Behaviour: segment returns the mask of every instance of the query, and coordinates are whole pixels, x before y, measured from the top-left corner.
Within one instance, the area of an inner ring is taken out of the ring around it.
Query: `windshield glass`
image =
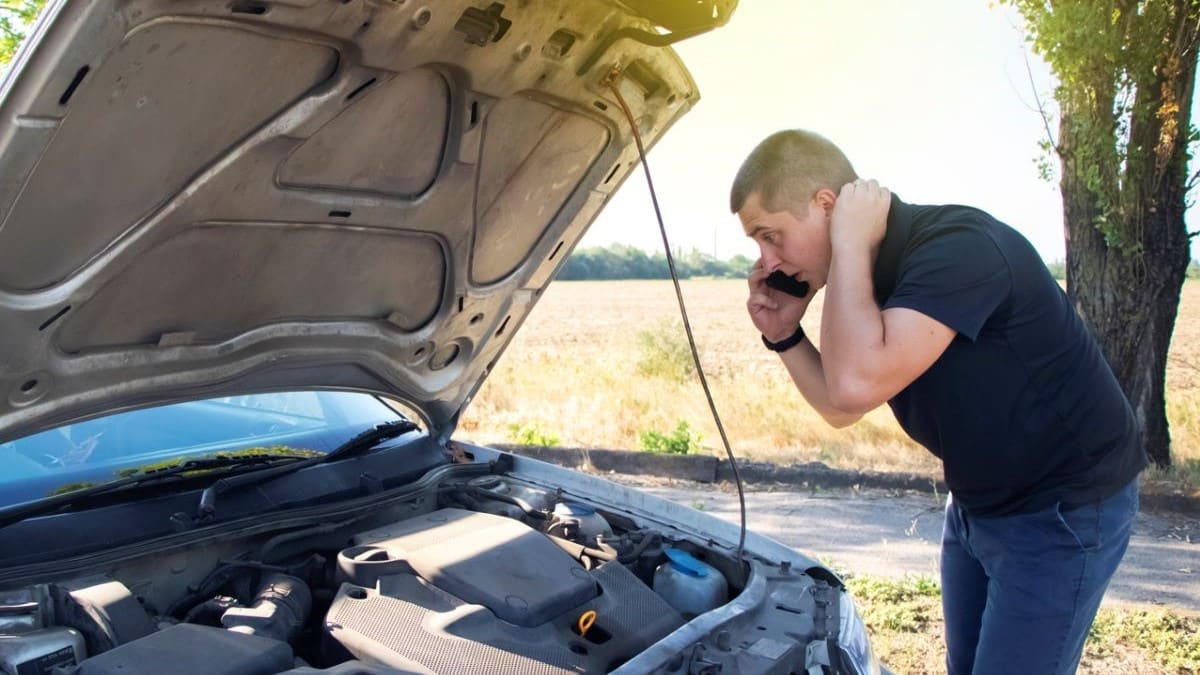
[[[350,392],[297,391],[221,397],[129,411],[67,425],[0,444],[0,507],[38,499],[82,484],[103,482],[140,468],[158,466],[181,459],[259,447],[279,454],[326,453],[368,427],[403,417],[374,395]]]

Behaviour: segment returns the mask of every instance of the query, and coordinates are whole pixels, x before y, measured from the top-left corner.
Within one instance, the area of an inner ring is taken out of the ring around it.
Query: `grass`
[[[535,422],[509,424],[510,438],[514,443],[520,445],[541,446],[545,447],[558,445],[560,439],[552,432],[546,431]]]
[[[702,438],[691,429],[687,422],[681,421],[673,432],[665,433],[654,430],[643,431],[641,435],[641,449],[652,453],[687,454],[693,453],[699,450]]]
[[[533,423],[542,435],[555,437],[568,446],[632,449],[641,447],[643,433],[675,429],[681,420],[705,442],[696,451],[720,454],[719,437],[687,356],[687,349],[669,281],[580,282],[556,282],[547,290],[465,414],[459,429],[464,436],[485,443],[510,442],[514,430]],[[749,459],[782,463],[823,462],[833,467],[941,475],[938,461],[906,437],[886,406],[869,413],[860,422],[844,430],[831,429],[800,397],[777,358],[763,348],[744,310],[746,284],[737,280],[690,280],[682,283],[703,364],[736,455]],[[1200,282],[1190,281],[1184,286],[1182,303],[1168,363],[1167,403],[1176,469],[1148,473],[1146,478],[1180,492],[1200,489]],[[817,297],[803,323],[809,335],[816,339],[822,298]]]
[[[1097,675],[1120,674],[1158,675],[1163,674],[1192,675],[1200,672],[1200,617],[1186,615],[1155,607],[1116,606],[1101,608],[1090,631],[1078,672]],[[944,672],[945,655],[941,625],[940,588],[935,580],[927,576],[912,576],[900,579],[851,575],[846,582],[871,633],[877,656],[895,672],[916,675]]]

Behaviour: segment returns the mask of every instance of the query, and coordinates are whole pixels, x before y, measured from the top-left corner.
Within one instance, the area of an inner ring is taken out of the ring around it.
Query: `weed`
[[[657,453],[680,454],[688,454],[698,451],[700,447],[701,435],[690,428],[686,421],[680,421],[674,431],[668,434],[664,434],[654,430],[646,430],[641,433],[641,448],[645,451]]]
[[[1200,489],[1200,459],[1186,459],[1176,458],[1172,466],[1165,468],[1152,465],[1145,471],[1144,480],[1149,483],[1155,483],[1177,492],[1184,493]]]
[[[532,422],[521,424],[515,423],[508,426],[511,439],[519,445],[538,446],[546,447],[559,445],[559,437],[553,433],[542,429]]]
[[[864,621],[871,629],[897,632],[921,632],[926,626],[940,622],[940,585],[930,577],[922,575],[894,579],[878,577],[858,577],[849,579],[846,584],[860,602]]]
[[[1133,644],[1147,651],[1155,661],[1166,667],[1178,669],[1182,672],[1195,672],[1200,669],[1200,617],[1187,617],[1178,615],[1162,609],[1140,609],[1132,610],[1104,608],[1099,613],[1089,632],[1086,648],[1088,653],[1098,656],[1106,656],[1113,653],[1122,644]]]
[[[677,323],[664,320],[658,322],[654,328],[642,330],[637,333],[638,358],[637,363],[637,372],[642,375],[662,378],[678,382],[688,381],[694,374],[695,368],[690,348]]]
[[[940,598],[940,584],[929,575],[910,575],[899,579],[869,576],[855,577],[847,580],[847,584],[856,597],[864,600],[896,603],[920,597]]]

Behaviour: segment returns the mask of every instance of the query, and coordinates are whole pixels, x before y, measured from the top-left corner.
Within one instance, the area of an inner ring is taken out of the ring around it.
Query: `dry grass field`
[[[699,434],[701,452],[721,453],[719,437],[694,374],[687,373],[684,334],[669,281],[582,281],[558,282],[549,287],[467,411],[459,430],[462,436],[485,444],[539,439],[565,446],[638,449],[647,430],[671,435],[682,421]],[[907,439],[885,405],[845,430],[830,429],[803,401],[775,356],[764,349],[744,310],[745,283],[739,280],[686,280],[682,286],[705,370],[736,455],[750,459],[788,463],[820,461],[835,467],[939,474],[936,459]],[[1168,404],[1176,462],[1193,467],[1200,466],[1200,283],[1188,282],[1169,357]],[[816,298],[803,323],[809,335],[816,336],[822,297]]]

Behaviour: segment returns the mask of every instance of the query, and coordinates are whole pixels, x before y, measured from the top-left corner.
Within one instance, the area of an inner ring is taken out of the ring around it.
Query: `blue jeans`
[[[1074,673],[1088,632],[1108,584],[1128,546],[1132,523],[1138,508],[1138,487],[1136,477],[1129,485],[1100,503],[1068,507],[1057,504],[1037,512],[987,518],[968,515],[948,497],[941,553],[941,572],[948,674],[953,675],[988,675],[993,674],[1052,675]]]

